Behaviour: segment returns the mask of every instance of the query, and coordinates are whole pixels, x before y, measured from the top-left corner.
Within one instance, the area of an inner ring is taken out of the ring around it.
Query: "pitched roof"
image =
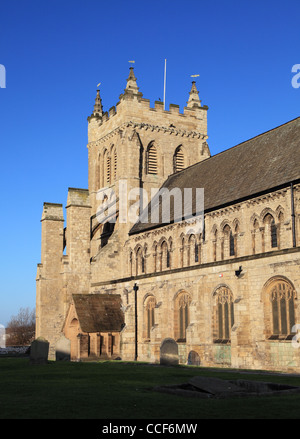
[[[121,309],[122,304],[120,295],[110,294],[102,294],[75,294],[72,296],[80,326],[83,332],[89,333],[100,332],[112,332],[110,331],[118,332],[122,329],[124,322],[124,315]]]
[[[285,185],[300,178],[300,117],[264,133],[174,174],[170,175],[162,187],[171,190],[175,188],[183,189],[188,188],[204,188],[204,211],[207,212],[240,201]],[[142,214],[149,222],[137,222],[130,231],[130,235],[165,225],[161,222],[151,223],[151,202]],[[170,216],[170,223],[174,222],[174,208],[171,203]],[[154,204],[154,209],[161,209],[161,200]],[[193,205],[193,214],[196,213]]]

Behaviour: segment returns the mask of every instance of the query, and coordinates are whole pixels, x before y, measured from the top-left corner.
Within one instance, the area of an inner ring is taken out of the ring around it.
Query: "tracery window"
[[[293,287],[289,282],[283,280],[279,280],[274,282],[271,286],[269,290],[271,304],[272,316],[272,335],[270,338],[274,339],[279,338],[292,338],[292,329],[295,324],[295,305],[296,293]]]
[[[215,294],[215,320],[214,343],[229,343],[231,338],[231,329],[234,323],[234,304],[233,297],[232,293],[228,287],[224,286],[218,288]]]
[[[175,308],[175,338],[179,341],[186,341],[186,330],[189,324],[190,320],[190,307],[191,299],[189,294],[185,292],[180,293],[176,299]]]
[[[145,337],[149,339],[150,339],[151,333],[151,329],[154,327],[155,323],[155,310],[156,302],[155,297],[151,296],[146,300],[145,305],[144,311],[145,321],[144,319],[145,325]]]

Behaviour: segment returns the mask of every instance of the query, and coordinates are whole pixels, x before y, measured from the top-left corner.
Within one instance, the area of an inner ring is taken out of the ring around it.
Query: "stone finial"
[[[187,103],[187,107],[190,108],[201,108],[201,102],[198,95],[199,95],[199,93],[196,86],[196,82],[194,81],[192,81],[192,86],[191,90],[189,94],[190,95]]]
[[[130,67],[130,71],[129,76],[127,80],[127,84],[125,90],[124,89],[124,94],[120,96],[120,98],[123,97],[135,96],[142,97],[142,93],[140,91],[139,93],[139,88],[137,85],[137,80],[134,73],[134,68],[132,67]]]
[[[102,101],[100,95],[100,91],[98,88],[95,102],[94,109],[93,113],[95,117],[96,116],[102,117],[103,113]]]

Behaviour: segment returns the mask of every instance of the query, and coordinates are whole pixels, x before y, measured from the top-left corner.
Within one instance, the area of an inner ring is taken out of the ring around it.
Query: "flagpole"
[[[165,60],[164,75],[164,96],[163,100],[164,102],[164,111],[165,109],[165,102],[166,86],[166,58]]]

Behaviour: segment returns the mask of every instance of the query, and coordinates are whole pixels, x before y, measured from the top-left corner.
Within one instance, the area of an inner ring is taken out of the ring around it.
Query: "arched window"
[[[167,242],[165,241],[163,241],[161,245],[161,270],[166,270],[164,269],[170,268],[170,253]]]
[[[217,228],[214,232],[213,247],[213,258],[214,262],[217,261],[217,249],[218,237],[218,233]]]
[[[225,286],[220,286],[216,291],[214,295],[215,297],[214,327],[214,343],[229,343],[231,338],[231,329],[234,323],[234,312],[233,297],[232,293],[229,288]]]
[[[155,323],[155,311],[156,301],[154,297],[150,295],[150,297],[146,299],[144,306],[144,321],[145,325],[144,328],[144,332],[145,338],[150,339],[151,333],[151,329],[154,327]]]
[[[277,228],[275,224],[275,220],[273,219],[272,218],[271,225],[271,247],[274,248],[278,246],[277,239]]]
[[[145,272],[145,262],[143,252],[141,247],[139,247],[136,252],[136,275],[138,275]]]
[[[99,153],[95,162],[95,189],[96,191],[100,189],[101,185],[101,179],[100,181],[101,171],[100,169],[101,165],[101,158]]]
[[[292,329],[295,324],[295,305],[296,293],[292,285],[288,281],[284,280],[275,280],[269,287],[269,298],[271,303],[272,325],[272,332],[271,339],[277,339],[282,338],[284,339],[292,337]]]
[[[191,234],[188,241],[188,263],[189,265],[193,265],[195,263],[199,262],[199,245],[194,234]]]
[[[277,227],[275,223],[274,217],[269,213],[264,217],[265,231],[265,237],[267,246],[266,251],[269,247],[274,248],[278,247],[277,231]]]
[[[177,296],[175,304],[175,338],[179,341],[186,341],[186,330],[189,324],[190,320],[190,307],[191,299],[189,293],[183,292]]]
[[[277,235],[277,240],[278,248],[282,248],[282,241],[283,229],[284,219],[284,215],[282,211],[280,211],[278,215]]]
[[[157,246],[156,241],[153,246],[153,264],[154,272],[158,271],[159,270],[157,266]]]
[[[221,244],[221,258],[222,260],[227,258],[230,256],[234,256],[235,254],[235,243],[231,228],[227,223],[223,229],[223,236]]]
[[[181,263],[181,267],[184,267],[185,261],[185,238],[182,234],[181,237],[181,246],[180,251]]]
[[[104,154],[104,183],[105,185],[109,185],[111,182],[111,158],[107,150],[106,150]]]
[[[112,155],[111,153],[112,159],[112,171],[111,169],[112,177],[112,181],[115,181],[117,176],[117,153],[115,147],[112,150]]]
[[[147,153],[147,174],[152,174],[156,175],[157,173],[158,168],[157,163],[157,152],[156,148],[153,143],[151,143],[148,148]]]
[[[130,251],[129,258],[129,271],[131,277],[133,274],[133,255],[132,251]]]
[[[257,219],[255,219],[253,223],[252,236],[252,250],[253,254],[257,253],[258,252],[258,248],[259,234],[259,224]]]
[[[185,160],[182,148],[181,146],[180,146],[176,148],[173,159],[173,166],[174,172],[177,172],[183,170],[185,166]]]

